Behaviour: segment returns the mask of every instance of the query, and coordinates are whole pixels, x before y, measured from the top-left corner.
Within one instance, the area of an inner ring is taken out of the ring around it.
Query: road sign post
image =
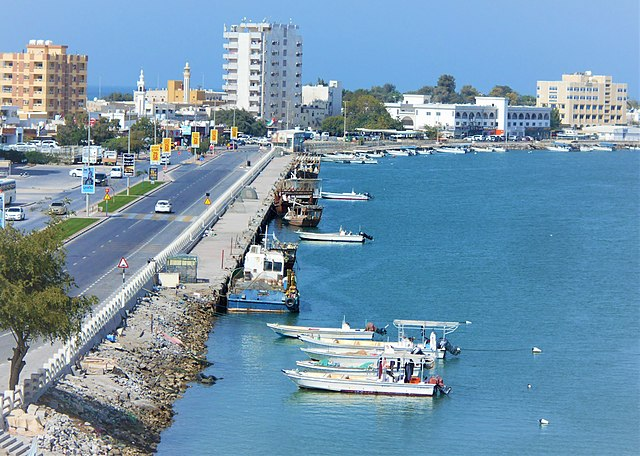
[[[105,202],[105,217],[108,217],[108,203],[110,199],[111,201],[111,197],[109,193],[109,188],[105,188],[105,194],[104,198]]]
[[[123,173],[127,178],[127,196],[129,196],[130,182],[130,177],[135,177],[135,155],[132,153],[123,153]]]
[[[121,257],[121,258],[117,266],[117,267],[122,269],[123,288],[124,288],[125,280],[125,272],[129,267],[127,260],[123,257]]]

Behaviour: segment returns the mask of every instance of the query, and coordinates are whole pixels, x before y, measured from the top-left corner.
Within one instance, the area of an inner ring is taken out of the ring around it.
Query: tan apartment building
[[[88,56],[67,54],[67,45],[56,45],[48,40],[30,40],[25,53],[0,53],[0,104],[19,107],[20,118],[39,117],[53,118],[57,115],[66,115],[85,110],[87,94],[87,70]]]
[[[537,81],[537,106],[555,108],[559,109],[561,124],[573,127],[578,127],[608,125],[626,125],[627,93],[627,83],[613,83],[612,76],[594,75],[589,71],[579,73],[563,74],[561,81]]]

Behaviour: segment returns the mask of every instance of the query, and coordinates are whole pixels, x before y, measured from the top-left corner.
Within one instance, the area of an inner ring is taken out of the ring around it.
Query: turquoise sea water
[[[302,244],[298,253],[298,284],[301,291],[301,311],[298,316],[228,315],[219,319],[210,336],[208,358],[216,364],[205,372],[224,378],[212,387],[193,384],[175,405],[175,424],[163,433],[158,454],[254,454],[305,455],[418,453],[465,454],[637,454],[640,437],[640,155],[633,152],[566,153],[513,151],[501,154],[434,155],[380,159],[378,165],[322,164],[324,191],[368,191],[376,197],[370,202],[323,201],[325,209],[318,231],[336,231],[339,227],[371,233],[376,239],[363,245]],[[448,337],[463,349],[461,355],[436,365],[436,370],[453,389],[448,398],[402,398],[347,395],[298,390],[279,370],[295,367],[295,361],[304,358],[297,341],[277,338],[265,322],[327,326],[339,325],[344,315],[353,326],[390,324],[390,337],[394,339],[393,318],[473,321]],[[296,239],[292,229],[275,222],[271,225],[281,239]],[[544,350],[539,356],[530,352],[534,345]],[[539,427],[539,418],[549,419],[549,426]]]

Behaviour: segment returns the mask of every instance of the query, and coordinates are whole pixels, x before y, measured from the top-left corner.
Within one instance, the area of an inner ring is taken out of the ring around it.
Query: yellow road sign
[[[109,193],[105,193],[104,200],[107,201],[111,200],[112,198],[110,194]]]
[[[162,147],[162,151],[165,152],[170,152],[171,150],[171,145],[172,139],[170,138],[163,138]]]
[[[207,197],[204,202],[205,205],[211,205],[211,202],[209,198]]]
[[[200,133],[198,132],[192,132],[191,141],[191,146],[194,147],[199,148],[200,146]]]

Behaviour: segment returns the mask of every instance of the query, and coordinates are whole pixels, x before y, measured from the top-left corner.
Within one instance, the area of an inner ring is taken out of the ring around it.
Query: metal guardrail
[[[85,353],[102,340],[106,332],[106,328],[115,321],[119,324],[121,318],[126,316],[127,306],[155,274],[157,266],[165,263],[168,257],[189,249],[197,243],[206,229],[219,219],[226,210],[239,196],[242,189],[257,177],[273,158],[275,153],[273,149],[254,165],[251,171],[244,176],[212,203],[210,207],[184,231],[181,235],[154,258],[154,262],[148,264],[140,270],[120,289],[110,295],[97,313],[84,322],[80,333],[73,339],[64,344],[37,372],[23,382],[24,399],[20,403],[36,400],[79,356]]]

